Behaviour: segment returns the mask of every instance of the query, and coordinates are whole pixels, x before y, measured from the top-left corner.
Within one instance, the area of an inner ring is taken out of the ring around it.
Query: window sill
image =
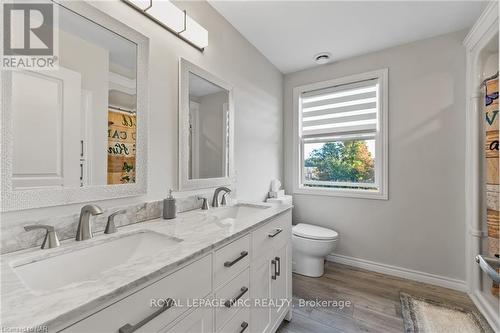
[[[388,194],[380,191],[357,190],[347,189],[336,189],[314,188],[309,188],[301,187],[294,189],[293,193],[301,195],[317,195],[322,196],[343,197],[352,198],[367,199],[384,200],[388,200]]]

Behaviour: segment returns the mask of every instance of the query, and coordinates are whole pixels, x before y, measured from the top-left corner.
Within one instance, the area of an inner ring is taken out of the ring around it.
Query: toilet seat
[[[292,227],[292,232],[295,236],[308,239],[317,240],[335,240],[338,238],[338,234],[336,231],[329,229],[313,225],[302,223],[300,223]]]

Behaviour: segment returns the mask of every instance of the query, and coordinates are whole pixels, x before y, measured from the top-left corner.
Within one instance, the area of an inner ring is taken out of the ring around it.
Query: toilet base
[[[310,277],[321,277],[324,273],[324,257],[314,257],[306,256],[296,253],[294,253],[293,257],[292,270],[294,273]]]

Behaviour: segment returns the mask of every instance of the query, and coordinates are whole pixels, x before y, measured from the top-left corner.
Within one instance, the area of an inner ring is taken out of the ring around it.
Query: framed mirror
[[[231,184],[233,179],[234,121],[234,111],[232,87],[227,83],[201,68],[184,59],[180,59],[179,88],[179,190],[188,190],[214,187]]]
[[[52,2],[57,6],[58,24],[54,26],[59,45],[58,64],[56,68],[40,70],[18,70],[2,72],[2,139],[3,143],[2,166],[2,210],[6,211],[50,206],[146,194],[147,126],[148,104],[147,100],[148,38],[83,1],[65,1],[60,3]]]

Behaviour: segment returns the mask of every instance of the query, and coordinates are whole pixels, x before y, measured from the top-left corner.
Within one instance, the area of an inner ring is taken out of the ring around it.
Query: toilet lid
[[[294,235],[301,237],[320,240],[333,240],[338,238],[338,233],[333,230],[309,224],[300,223],[292,227],[292,231]]]

